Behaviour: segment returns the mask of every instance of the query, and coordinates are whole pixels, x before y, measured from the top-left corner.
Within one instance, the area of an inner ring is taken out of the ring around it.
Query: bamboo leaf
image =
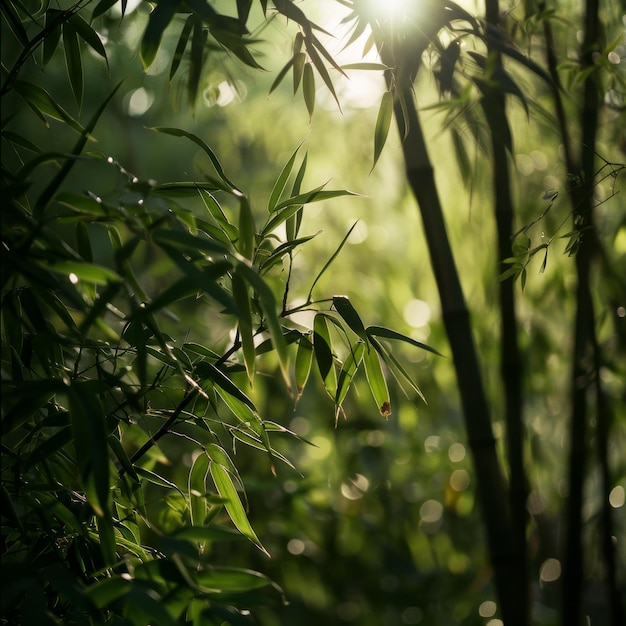
[[[271,191],[267,208],[269,213],[273,212],[283,192],[289,177],[290,176],[299,150],[304,142],[304,139],[296,148],[282,169]]]
[[[93,11],[91,20],[94,20],[101,15],[107,12],[112,6],[116,4],[118,0],[101,0],[96,6]],[[125,14],[127,0],[122,0],[121,4],[122,6],[122,18]]]
[[[63,24],[63,40],[67,71],[73,93],[78,109],[82,107],[83,89],[83,76],[82,59],[77,31],[69,21]]]
[[[323,267],[315,279],[312,284],[307,298],[307,302],[311,302],[313,291],[317,283],[338,255],[347,241],[352,232],[356,226],[358,222],[355,222],[344,237],[342,241],[330,258]]]
[[[246,569],[225,567],[212,567],[212,568],[199,571],[194,577],[197,583],[205,588],[222,592],[235,592],[239,593],[252,591],[265,587],[274,585],[270,579],[258,572]]]
[[[375,126],[374,147],[374,156],[372,168],[374,168],[379,158],[388,136],[393,110],[393,95],[391,91],[386,91],[382,97]]]
[[[148,22],[141,41],[140,54],[144,70],[147,70],[153,62],[159,48],[162,37],[165,30],[171,22],[179,7],[179,2],[174,0],[169,0],[156,3],[153,9],[149,16]]]
[[[269,287],[261,277],[253,270],[242,263],[238,265],[238,270],[257,293],[261,307],[263,311],[266,324],[279,360],[280,369],[285,383],[288,389],[291,389],[291,385],[289,369],[289,359],[288,348],[277,313],[277,307],[274,295]]]
[[[74,118],[57,103],[46,90],[34,84],[24,81],[16,81],[14,84],[14,89],[26,102],[37,115],[48,125],[43,115],[46,115],[56,120],[64,122],[70,127],[80,133],[84,132],[84,129],[76,119]]]
[[[90,283],[105,285],[110,282],[122,282],[122,277],[112,270],[98,265],[76,261],[60,261],[46,267],[51,270],[68,277],[73,281],[79,281],[83,280]]]
[[[149,482],[158,486],[164,487],[169,490],[174,490],[184,496],[184,494],[178,487],[175,483],[171,481],[164,478],[158,474],[154,472],[141,467],[134,467],[137,474]]]
[[[239,332],[246,370],[251,384],[254,377],[256,354],[253,335],[252,314],[250,300],[247,285],[239,273],[235,272],[232,277],[232,285],[234,301],[237,307],[238,313]]]
[[[401,384],[401,379],[408,384],[415,393],[426,403],[426,399],[420,389],[410,376],[404,367],[393,354],[392,352],[386,349],[384,345],[380,343],[372,336],[370,336],[370,340],[371,344],[381,357],[385,363],[390,369],[396,380]]]
[[[366,330],[362,321],[358,313],[346,296],[333,296],[333,305],[335,309],[348,325],[352,331],[366,342],[368,341]]]
[[[294,95],[296,94],[302,81],[306,62],[306,53],[302,52],[297,52],[299,53],[294,54],[293,61],[293,91]]]
[[[373,397],[382,416],[387,419],[391,413],[390,399],[386,381],[383,374],[379,357],[377,351],[371,346],[364,353],[364,363],[368,384]]]
[[[314,323],[313,340],[314,351],[319,371],[327,391],[333,399],[336,397],[337,389],[337,382],[332,349],[332,344],[327,319],[327,315],[323,313],[318,313],[315,317]]]
[[[196,101],[198,91],[205,59],[205,48],[208,36],[208,32],[204,27],[201,18],[194,15],[193,30],[191,41],[191,46],[189,72],[187,84],[187,93],[189,106],[193,109]]]
[[[287,240],[290,241],[294,240],[297,236],[300,228],[303,214],[302,207],[297,212],[286,220],[286,230]],[[299,195],[306,170],[308,159],[308,152],[306,152],[295,178],[291,193],[292,197]]]
[[[391,329],[379,326],[369,326],[366,330],[367,335],[371,338],[373,336],[402,341],[414,346],[433,353],[439,356],[444,356],[435,349],[429,346]]]
[[[104,59],[108,68],[108,58],[103,44],[97,33],[78,13],[75,13],[70,16],[69,21],[79,37],[85,41],[90,48]]]
[[[280,84],[294,63],[294,58],[292,57],[283,67],[277,75],[271,86],[269,90],[270,95]]]
[[[308,336],[303,335],[298,342],[295,364],[295,377],[297,393],[297,401],[301,396],[309,377],[313,358],[313,345]]]
[[[33,210],[34,217],[40,217],[71,170],[74,163],[74,158],[67,158],[65,162],[59,171],[48,185],[44,189],[36,200]],[[80,154],[104,110],[119,88],[122,83],[118,83],[98,108],[81,134],[71,153],[72,157]]]
[[[195,143],[206,153],[221,181],[227,185],[226,190],[232,192],[233,190],[237,190],[237,186],[229,180],[224,171],[219,160],[211,148],[207,144],[194,134],[180,129],[168,127],[154,127],[150,130],[178,137],[184,137]]]
[[[324,190],[326,183],[312,190],[286,199],[275,206],[274,211],[275,212],[287,207],[294,206],[300,206],[311,203],[323,201],[337,197],[348,196],[358,196],[362,195],[345,189],[331,190]]]
[[[338,378],[337,390],[335,398],[335,403],[338,409],[341,407],[349,390],[353,379],[362,361],[366,345],[364,342],[357,342],[344,362]]]
[[[186,20],[178,40],[174,53],[170,69],[169,80],[173,78],[177,71],[183,58],[185,50],[187,46],[194,22],[194,17],[191,13]]]
[[[255,248],[255,227],[251,207],[249,201],[244,195],[240,194],[239,199],[240,208],[239,215],[239,237],[237,241],[239,253],[245,258],[249,260],[253,259]]]
[[[311,64],[307,61],[304,66],[302,84],[303,82],[303,93],[306,107],[310,118],[312,118],[315,106],[315,80]]]
[[[49,62],[57,48],[61,35],[61,25],[58,17],[63,13],[55,9],[50,9],[46,12],[45,19],[45,24],[44,29],[49,31],[43,41],[42,60],[42,64],[45,66]]]
[[[341,112],[341,107],[331,79],[327,69],[323,61],[318,54],[314,43],[309,43],[310,39],[305,39],[305,44],[307,52],[311,61],[317,70],[329,91],[335,100]],[[325,50],[320,44],[319,46],[320,50],[325,52]],[[312,115],[312,109],[308,112]],[[306,65],[305,67],[305,74],[306,72]]]
[[[208,504],[206,498],[207,488],[206,481],[209,471],[209,457],[204,453],[200,453],[195,458],[188,474],[188,491],[190,519],[192,525],[203,525],[208,511]]]
[[[262,545],[252,527],[249,521],[236,489],[232,481],[231,476],[224,467],[214,462],[210,463],[210,472],[219,495],[225,500],[225,507],[236,528],[251,541],[265,554],[269,556],[268,552]]]

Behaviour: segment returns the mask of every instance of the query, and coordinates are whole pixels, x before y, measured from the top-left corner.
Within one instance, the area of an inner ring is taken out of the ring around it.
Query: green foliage
[[[454,381],[443,358],[434,366],[423,357],[445,342],[438,319],[417,332],[393,330],[399,307],[432,288],[400,187],[401,164],[388,160],[393,116],[406,138],[411,103],[402,87],[408,80],[424,114],[442,113],[433,128],[447,130],[453,142],[437,152],[435,167],[446,176],[442,189],[456,211],[450,227],[473,305],[484,308],[473,318],[499,434],[502,381],[493,375],[498,340],[491,288],[498,279],[521,278],[526,313],[517,330],[526,342],[527,438],[523,443],[533,486],[530,524],[537,623],[554,624],[556,602],[539,566],[559,552],[549,538],[559,532],[563,441],[568,337],[562,321],[575,314],[567,256],[576,257],[587,237],[616,244],[595,250],[603,262],[596,298],[608,303],[597,324],[603,354],[587,377],[607,384],[601,401],[623,396],[623,278],[615,268],[624,257],[624,220],[614,208],[624,165],[597,155],[595,209],[606,210],[598,231],[561,202],[566,194],[540,187],[556,179],[566,192],[588,189],[582,167],[564,168],[551,138],[556,124],[549,100],[561,88],[573,98],[590,77],[618,123],[624,49],[614,31],[597,45],[595,66],[584,67],[565,52],[577,43],[561,32],[559,71],[544,70],[545,27],[561,21],[556,9],[526,5],[507,11],[502,29],[486,24],[452,2],[417,2],[402,19],[376,10],[376,3],[343,1],[340,36],[363,50],[364,61],[340,64],[336,40],[306,14],[316,3],[185,0],[129,5],[102,0],[97,3],[2,2],[2,502],[2,621],[29,624],[290,624],[295,623],[484,624],[483,601],[495,598],[473,495],[478,472],[465,457]],[[519,175],[519,231],[512,236],[511,254],[494,269],[490,227],[484,215],[465,221],[465,207],[489,204],[483,173],[492,135],[504,143],[511,159],[538,144],[550,159],[539,178]],[[269,91],[290,116],[246,112],[203,111],[200,103],[215,102],[224,80],[239,96],[251,72],[265,102]],[[393,233],[371,257],[349,245],[359,223],[335,210],[343,201],[376,205],[379,228]],[[342,104],[345,79],[354,72],[384,78],[368,133],[363,132],[365,112]],[[329,104],[342,108],[351,139],[331,135],[324,157],[334,165],[332,189],[316,155]],[[624,413],[615,409],[610,476],[600,442],[594,459],[612,486],[625,473],[619,454]],[[131,91],[152,81],[160,95],[140,131],[129,120]],[[361,159],[385,195],[370,201],[349,190],[344,175]],[[302,143],[284,83],[290,98],[302,89],[302,110],[313,131]],[[260,69],[272,66],[277,50],[262,43],[286,35],[288,49],[265,87]],[[593,535],[603,514],[594,502],[608,498],[597,491],[584,530]],[[491,98],[495,93],[514,106],[503,120]],[[462,195],[449,166],[454,160],[471,195]],[[536,256],[545,282],[529,281],[528,266]],[[183,113],[170,112],[160,73]],[[177,160],[182,153],[195,155],[192,175]],[[161,150],[140,149],[148,137],[163,142]],[[415,405],[427,395],[430,405],[418,418]],[[320,237],[319,221],[341,230]],[[565,259],[548,252],[563,238]],[[593,554],[589,579],[605,564]],[[265,138],[262,150],[245,133]]]
[[[73,147],[35,143],[3,121],[2,147],[14,155],[3,164],[2,259],[2,463],[3,567],[11,572],[2,589],[3,621],[33,623],[232,624],[246,623],[248,602],[283,602],[283,591],[263,574],[226,563],[220,545],[242,536],[269,555],[251,521],[256,514],[247,504],[245,484],[225,441],[265,453],[273,475],[279,462],[294,467],[276,447],[276,436],[295,434],[263,417],[251,394],[261,355],[270,372],[278,368],[288,396],[294,377],[299,397],[308,381],[313,352],[338,412],[352,387],[367,344],[366,379],[381,413],[389,415],[388,394],[379,359],[392,359],[373,341],[376,327],[365,328],[347,296],[313,302],[312,289],[345,244],[346,237],[311,284],[306,304],[289,309],[289,279],[280,294],[277,273],[314,235],[297,237],[306,205],[356,194],[324,185],[301,192],[307,161],[306,154],[293,175],[301,145],[293,153],[274,182],[261,228],[255,201],[228,177],[215,151],[197,134],[171,127],[154,127],[153,132],[191,142],[205,154],[213,169],[203,180],[156,181],[135,176],[113,158],[85,148],[97,139],[99,119],[116,98],[117,88],[95,106],[85,127],[61,105],[59,96],[19,76],[39,45],[49,67],[62,52],[75,104],[80,111],[89,84],[84,62],[88,48],[108,62],[105,46],[79,5],[65,11],[44,8],[37,17],[3,4],[3,15],[18,37],[16,61],[4,77],[3,99],[21,98],[47,127],[53,121],[79,134]],[[176,73],[191,37],[189,96],[194,101],[206,48],[217,44],[251,67],[258,67],[247,47],[245,22],[252,3],[238,3],[238,19],[220,15],[207,4],[158,2],[150,14],[139,49],[145,69],[153,64],[166,31],[177,14],[189,12],[174,53],[170,77]],[[186,309],[196,310],[219,329],[197,342],[180,323]],[[70,177],[108,177],[113,170],[116,192],[77,191]],[[331,90],[332,86],[320,56],[331,58],[307,28],[304,43],[313,65]],[[304,309],[316,311],[314,351],[310,331],[289,320]],[[186,451],[181,467],[170,466],[167,440],[177,440]],[[311,64],[304,65],[305,98],[312,114]],[[347,355],[335,350],[327,320],[349,348]],[[111,2],[97,5],[93,19],[103,19]],[[159,267],[158,274],[145,270],[146,259]],[[321,353],[319,334],[322,325],[325,352]],[[411,341],[398,333],[386,337]],[[327,311],[331,301],[339,317]]]

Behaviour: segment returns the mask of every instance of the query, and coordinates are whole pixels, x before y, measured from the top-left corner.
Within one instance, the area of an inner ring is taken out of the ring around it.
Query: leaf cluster
[[[78,136],[70,148],[35,143],[3,119],[3,143],[2,186],[1,306],[2,310],[2,558],[11,576],[2,591],[2,619],[23,623],[50,623],[50,615],[64,623],[203,624],[248,623],[244,609],[256,602],[282,602],[282,590],[260,573],[226,564],[216,558],[221,544],[242,537],[267,554],[249,519],[245,482],[229,450],[236,443],[265,454],[269,471],[276,474],[279,463],[293,470],[292,462],[276,449],[276,438],[295,437],[286,427],[262,417],[254,400],[254,383],[261,355],[279,374],[288,393],[295,378],[298,397],[309,379],[313,357],[338,413],[359,370],[363,370],[378,411],[387,418],[391,410],[384,368],[420,393],[386,342],[400,341],[421,349],[434,350],[388,328],[366,325],[345,295],[314,302],[312,290],[339,254],[350,232],[312,281],[304,306],[289,308],[291,256],[315,235],[300,234],[306,205],[356,193],[322,185],[303,191],[307,159],[297,147],[277,177],[264,212],[225,171],[215,151],[199,135],[173,127],[154,127],[152,131],[192,145],[207,157],[212,169],[199,180],[152,181],[135,176],[111,156],[88,150],[105,109],[117,98],[118,84],[84,122],[60,105],[58,96],[20,75],[26,63],[45,64],[62,53],[78,111],[88,79],[82,62],[88,48],[107,61],[107,53],[95,25],[114,3],[103,0],[88,19],[81,4],[62,11],[45,6],[31,15],[21,5],[3,3],[3,27],[11,27],[22,49],[11,69],[3,73],[2,99],[22,99],[41,122],[69,129]],[[173,76],[190,39],[192,70],[198,48],[206,52],[206,35],[253,68],[245,26],[251,2],[237,2],[238,18],[219,15],[206,2],[156,3],[142,38],[141,55],[146,68],[153,61],[165,28],[181,11],[186,17],[172,67]],[[181,317],[195,309],[223,330],[202,343],[188,337]],[[119,184],[112,195],[97,188],[78,191],[70,178],[88,172],[117,176]],[[170,467],[168,439],[192,450],[181,471]],[[313,329],[301,328],[289,318],[305,308],[316,311]],[[306,53],[328,57],[304,23]],[[287,266],[289,277],[280,294],[275,271]],[[289,18],[298,20],[293,3],[274,3]],[[146,259],[157,260],[159,272],[146,268]],[[349,348],[342,355],[336,336]]]

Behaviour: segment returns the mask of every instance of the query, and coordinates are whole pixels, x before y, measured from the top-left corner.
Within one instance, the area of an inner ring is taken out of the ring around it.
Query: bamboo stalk
[[[518,337],[518,326],[515,301],[514,280],[510,278],[499,283],[498,297],[500,314],[500,376],[504,392],[507,458],[509,466],[509,492],[514,552],[518,580],[516,584],[524,590],[519,608],[519,624],[529,624],[530,595],[526,533],[528,518],[527,506],[528,486],[523,453],[524,436],[523,417],[522,365]],[[499,266],[499,272],[505,272],[506,266],[503,261],[512,256],[511,237],[513,230],[514,212],[508,152],[500,129],[506,129],[510,135],[504,95],[495,89],[487,87],[483,101],[491,136],[492,156],[492,171]],[[499,0],[486,0],[486,21],[496,27],[499,23]],[[488,53],[497,55],[497,66],[501,67],[501,57],[488,45]]]
[[[524,622],[520,620],[520,590],[517,584],[517,563],[514,557],[507,487],[497,454],[490,418],[489,409],[472,334],[470,319],[447,234],[443,213],[423,133],[413,98],[411,78],[415,73],[398,71],[395,77],[403,76],[407,79],[396,85],[401,92],[394,102],[394,115],[403,141],[402,146],[407,178],[420,210],[431,261],[437,284],[442,307],[443,319],[451,348],[462,403],[464,419],[478,484],[478,496],[483,515],[491,561],[494,571],[494,582],[503,620],[507,626],[523,626]],[[390,51],[383,46],[380,50],[383,62],[390,66],[402,67],[402,58],[389,59]]]
[[[572,191],[574,206],[574,227],[580,232],[580,240],[576,258],[577,284],[576,293],[576,311],[574,327],[574,349],[571,376],[571,395],[572,411],[570,435],[569,480],[569,491],[566,515],[566,532],[562,594],[562,626],[577,626],[583,624],[582,599],[584,565],[582,539],[582,525],[583,488],[589,453],[587,449],[588,427],[588,408],[590,385],[597,372],[593,372],[593,348],[595,333],[594,310],[590,281],[594,237],[589,235],[593,230],[593,193],[595,170],[595,145],[598,121],[598,96],[596,78],[593,72],[585,78],[583,90],[583,107],[581,115],[582,149],[580,163],[584,178]],[[594,66],[593,53],[599,34],[599,0],[586,0],[584,35],[581,54],[582,69]]]

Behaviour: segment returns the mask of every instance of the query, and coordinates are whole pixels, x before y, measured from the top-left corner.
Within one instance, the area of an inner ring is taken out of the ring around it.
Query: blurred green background
[[[250,393],[264,418],[281,423],[311,444],[285,437],[276,447],[295,464],[296,471],[281,465],[275,478],[264,455],[241,447],[234,456],[247,488],[250,521],[272,558],[268,559],[251,544],[242,540],[216,546],[216,560],[265,572],[284,589],[288,605],[268,604],[253,609],[262,626],[324,624],[393,625],[498,625],[494,597],[451,360],[418,212],[404,182],[399,139],[394,128],[378,165],[372,170],[374,124],[384,82],[380,73],[354,71],[336,83],[342,111],[323,88],[318,89],[316,110],[311,121],[300,93],[294,98],[289,79],[268,96],[275,76],[288,57],[293,35],[285,24],[271,22],[260,30],[257,58],[266,71],[256,72],[221,54],[208,63],[194,107],[188,106],[184,70],[170,81],[168,75],[177,32],[167,33],[155,62],[145,75],[136,51],[147,19],[147,7],[130,7],[123,22],[111,13],[104,31],[110,68],[98,57],[86,55],[84,114],[96,108],[121,76],[123,85],[97,126],[89,150],[103,153],[142,180],[199,180],[207,167],[206,156],[192,144],[148,130],[156,125],[183,128],[203,138],[219,156],[226,172],[244,186],[256,213],[262,217],[274,179],[295,148],[304,139],[309,161],[305,188],[331,181],[331,187],[350,189],[363,197],[341,198],[306,207],[301,234],[321,233],[298,252],[290,287],[290,304],[304,302],[312,280],[355,222],[359,222],[340,255],[315,288],[317,299],[347,294],[367,323],[389,326],[437,349],[442,357],[401,345],[398,350],[426,401],[392,383],[392,415],[387,422],[378,413],[363,381],[351,392],[339,420],[318,379],[312,379],[296,407],[268,359],[266,373],[257,376]],[[531,263],[526,288],[518,294],[525,373],[528,476],[531,482],[531,555],[536,599],[534,617],[537,624],[554,624],[557,603],[558,567],[559,518],[566,492],[566,456],[574,262],[557,242],[550,250],[545,272],[539,273],[540,259]],[[446,213],[450,236],[471,312],[484,376],[494,406],[493,425],[499,439],[504,431],[497,360],[497,277],[488,157],[477,146],[472,154],[471,185],[463,182],[440,111],[428,108],[439,101],[432,76],[424,72],[415,87]],[[520,228],[538,217],[548,207],[547,192],[561,192],[548,215],[530,231],[535,239],[551,236],[568,216],[557,134],[541,116],[527,118],[521,106],[513,104],[516,174],[514,191]],[[622,195],[598,206],[598,225],[614,263],[626,267],[626,230]],[[215,310],[186,308],[174,312],[181,318],[176,331],[206,345],[228,345]],[[43,125],[25,106],[14,104],[2,118],[15,114],[12,127],[39,144],[71,146],[72,134],[60,124]],[[114,198],[126,180],[115,165],[98,164],[77,170],[70,184],[78,191]],[[620,405],[609,453],[619,479],[612,505],[623,510],[626,481],[626,409]],[[61,56],[36,76],[72,114],[77,115]],[[162,470],[183,483],[195,450],[177,439],[162,441],[169,465]],[[608,112],[601,132],[603,158],[621,159],[612,129],[619,119]],[[157,290],[169,284],[159,259],[146,259],[140,280]],[[332,12],[324,2],[317,17],[321,26],[341,35],[341,11]],[[596,477],[588,481],[587,533],[592,537],[595,526]],[[330,52],[349,62],[358,59],[359,44],[342,53],[342,39],[325,40]],[[613,398],[624,398],[624,382],[607,371],[605,383]],[[151,506],[162,509],[162,527],[176,523],[156,488]],[[613,331],[608,320],[600,320],[600,336],[605,341]],[[12,41],[3,36],[2,59],[12,58]],[[597,196],[609,197],[611,180],[600,182]],[[548,93],[536,92],[530,97],[545,106]],[[600,559],[590,541],[590,567]],[[618,516],[618,537],[626,531],[624,516]],[[276,281],[286,281],[286,268],[277,269]],[[313,320],[303,313],[297,321],[310,326]],[[619,542],[620,557],[626,559],[624,541]]]

